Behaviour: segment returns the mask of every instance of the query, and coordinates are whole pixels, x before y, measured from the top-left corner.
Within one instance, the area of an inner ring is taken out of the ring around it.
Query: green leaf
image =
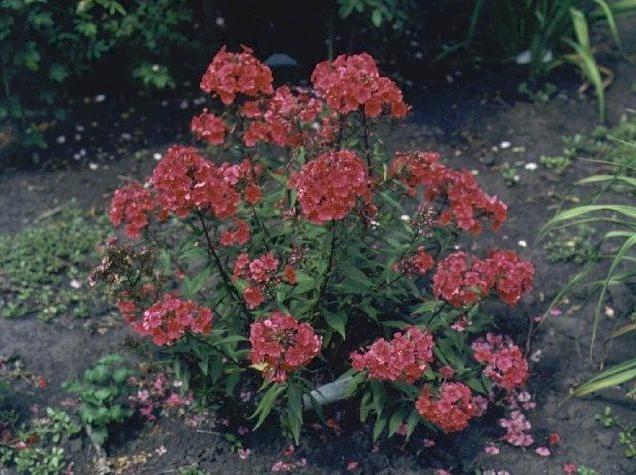
[[[398,410],[394,412],[389,421],[388,428],[388,436],[391,438],[402,425],[406,416],[408,409],[403,407]]]
[[[273,408],[279,395],[284,392],[286,387],[283,385],[273,384],[267,391],[261,399],[254,413],[249,418],[254,418],[258,416],[257,422],[254,428],[254,430],[261,426],[268,416]]]
[[[372,434],[373,440],[375,443],[385,428],[387,424],[387,418],[386,414],[380,414],[376,419],[373,429]]]
[[[342,336],[343,340],[346,338],[345,331],[346,326],[348,319],[348,315],[343,312],[337,313],[333,313],[325,310],[322,312],[326,322],[329,326],[331,328],[337,332]]]

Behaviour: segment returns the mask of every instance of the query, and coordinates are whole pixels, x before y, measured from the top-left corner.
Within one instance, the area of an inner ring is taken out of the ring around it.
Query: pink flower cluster
[[[404,333],[396,332],[390,342],[381,337],[373,343],[365,352],[355,352],[350,355],[353,368],[359,371],[367,370],[371,379],[394,381],[399,380],[411,383],[417,380],[428,370],[433,359],[433,349],[434,343],[432,334],[427,331],[422,331],[415,327],[410,327]]]
[[[453,432],[462,430],[468,426],[470,420],[477,415],[477,410],[472,393],[468,386],[457,382],[446,382],[442,384],[436,397],[432,397],[429,387],[425,387],[415,404],[416,408],[421,416],[425,419],[435,424],[445,432]]]
[[[316,121],[323,108],[323,102],[305,93],[295,93],[287,86],[282,86],[277,89],[272,97],[262,100],[248,101],[243,105],[242,115],[252,120],[246,130],[243,136],[244,143],[250,147],[255,145],[259,142],[267,142],[283,147],[297,147],[303,145],[303,126],[307,126]],[[330,120],[328,116],[323,119],[322,137],[327,139],[331,137],[330,128]]]
[[[514,251],[498,250],[492,252],[488,259],[492,265],[496,270],[495,287],[498,295],[501,300],[511,305],[515,304],[520,300],[523,295],[531,290],[535,271],[533,264],[528,261],[523,261]]]
[[[423,246],[418,248],[417,252],[415,254],[405,257],[395,264],[394,270],[408,275],[416,274],[423,275],[427,273],[434,265],[434,259],[426,250]]]
[[[438,298],[442,298],[455,307],[474,304],[487,295],[493,283],[492,267],[486,262],[464,252],[454,252],[438,263],[436,272],[433,278],[433,291]]]
[[[193,302],[181,299],[175,295],[169,293],[164,295],[162,300],[155,303],[144,312],[140,320],[132,324],[133,329],[141,335],[151,337],[154,344],[161,346],[171,344],[178,340],[187,332],[198,334],[205,334],[210,333],[213,315],[210,309],[198,305]]]
[[[251,236],[250,228],[248,223],[242,220],[234,219],[233,226],[220,234],[220,244],[223,246],[244,245],[250,240]]]
[[[150,192],[137,183],[134,183],[116,190],[113,196],[110,208],[109,215],[110,220],[114,227],[124,224],[126,234],[132,238],[136,238],[140,236],[141,232],[149,223],[149,217],[155,209],[155,203]]]
[[[191,130],[195,136],[199,139],[214,145],[220,145],[224,142],[226,132],[228,128],[223,119],[204,109],[202,113],[192,118],[191,125]]]
[[[255,97],[261,94],[273,94],[272,84],[273,80],[271,69],[257,59],[250,48],[243,46],[240,53],[229,53],[224,46],[213,58],[201,80],[200,86],[203,91],[220,97],[221,101],[226,105],[233,103],[237,95],[241,94],[251,97]]]
[[[517,303],[524,294],[531,290],[534,273],[534,267],[529,261],[523,261],[514,251],[493,251],[487,259],[483,260],[460,251],[449,255],[437,265],[437,270],[433,278],[433,290],[436,296],[445,300],[457,307],[474,304],[488,295],[493,288],[501,300],[511,305]]]
[[[499,419],[499,425],[506,429],[506,433],[502,438],[513,446],[526,447],[531,445],[534,443],[534,439],[530,433],[531,425],[522,412],[513,410],[508,419],[504,418]]]
[[[332,220],[341,220],[355,207],[358,198],[363,199],[368,205],[371,199],[370,182],[364,162],[356,153],[350,150],[340,150],[323,153],[308,163],[297,173],[292,176],[290,180],[291,186],[296,189],[303,214],[311,222],[319,224]]]
[[[488,333],[485,338],[480,338],[472,343],[473,356],[478,362],[486,364],[483,374],[496,384],[509,391],[514,389],[523,385],[527,379],[528,375],[528,364],[519,347],[513,343],[509,337]]]
[[[393,81],[386,77],[380,76],[376,63],[370,55],[363,53],[354,55],[340,55],[333,61],[324,61],[316,65],[311,77],[312,82],[317,94],[326,101],[327,105],[333,110],[343,115],[360,109],[369,117],[377,117],[386,109],[391,116],[398,118],[406,117],[409,107],[404,103],[401,91]]]
[[[173,213],[179,216],[185,216],[194,209],[212,212],[219,218],[226,218],[232,216],[236,211],[240,197],[239,194],[224,176],[223,169],[216,166],[201,156],[195,148],[175,145],[171,147],[154,170],[151,178],[151,182],[157,194],[157,200],[166,213]]]
[[[496,197],[487,195],[481,188],[472,173],[467,170],[453,170],[440,163],[440,154],[432,152],[419,152],[397,152],[391,164],[391,171],[393,175],[398,177],[407,187],[410,193],[415,195],[417,187],[421,186],[425,187],[425,198],[430,201],[438,199],[447,207],[443,209],[439,217],[438,222],[443,225],[454,223],[460,229],[476,234],[482,231],[482,226],[479,220],[483,216],[491,219],[493,229],[498,230],[507,218],[507,206]]]
[[[248,308],[254,309],[261,305],[265,299],[265,291],[268,285],[276,278],[280,262],[275,256],[273,252],[269,252],[250,261],[249,255],[245,253],[239,254],[234,265],[233,274],[233,279],[246,279],[250,285],[244,290],[244,298],[247,304]]]
[[[250,327],[250,338],[251,350],[249,354],[250,361],[255,365],[266,364],[263,373],[266,380],[281,383],[285,382],[289,373],[308,364],[320,351],[323,339],[315,333],[313,328],[307,323],[300,323],[290,315],[278,311],[271,314],[269,318],[252,323]]]

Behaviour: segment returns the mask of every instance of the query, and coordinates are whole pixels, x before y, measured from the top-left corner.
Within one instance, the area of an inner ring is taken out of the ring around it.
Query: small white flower
[[[161,160],[162,156],[162,154],[157,152],[156,151],[153,155],[153,159],[157,161]]]
[[[405,214],[403,215],[401,215],[400,218],[401,220],[406,222],[410,221],[410,216]]]
[[[518,243],[519,246],[523,248],[526,248],[527,246],[527,242],[524,240],[519,240]]]
[[[538,167],[538,165],[536,163],[532,162],[527,162],[524,167],[526,170],[533,171],[537,169]]]
[[[81,283],[80,281],[76,279],[72,279],[70,282],[70,286],[75,289],[77,289],[81,288]]]
[[[502,141],[500,144],[500,148],[502,149],[506,149],[510,147],[511,147],[511,142],[507,141]]]

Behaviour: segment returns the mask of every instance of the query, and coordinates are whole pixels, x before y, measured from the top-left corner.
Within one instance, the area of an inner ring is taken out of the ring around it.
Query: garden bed
[[[486,455],[483,447],[502,436],[495,410],[462,433],[436,439],[435,447],[428,447],[416,437],[405,447],[394,441],[373,445],[368,430],[360,430],[356,408],[345,404],[326,409],[336,425],[311,427],[292,454],[275,426],[244,436],[243,445],[252,451],[246,460],[240,459],[225,434],[232,431],[211,419],[191,428],[179,417],[162,417],[154,424],[134,420],[129,427],[121,427],[108,448],[109,455],[124,473],[177,473],[190,467],[213,473],[267,473],[279,459],[295,465],[294,473],[342,473],[348,468],[357,473],[432,473],[434,469],[446,469],[454,474],[471,473],[478,469],[506,470],[512,474],[559,474],[566,462],[593,468],[601,474],[636,473],[636,461],[624,457],[615,429],[607,429],[594,418],[608,407],[617,418],[634,421],[634,409],[621,390],[609,390],[592,397],[563,401],[570,388],[587,379],[598,366],[587,359],[593,311],[589,302],[572,298],[528,340],[528,355],[535,355],[529,389],[537,401],[537,408],[529,413],[535,441],[547,440],[550,433],[559,433],[561,441],[548,457],[502,444],[500,455]],[[518,101],[518,96],[498,92],[487,76],[480,80],[457,77],[452,84],[416,94],[411,122],[390,135],[394,148],[438,150],[451,164],[476,170],[482,186],[508,203],[511,214],[498,239],[533,261],[537,270],[534,290],[514,313],[496,306],[497,316],[519,343],[525,344],[532,318],[545,312],[552,298],[577,268],[572,264],[549,264],[543,243],[534,243],[540,228],[553,214],[563,199],[577,195],[571,184],[595,168],[576,160],[561,176],[539,165],[540,155],[560,155],[563,135],[591,134],[596,120],[596,104],[575,99],[573,90],[565,89],[570,98],[557,97],[546,104]],[[109,196],[122,177],[142,179],[155,164],[154,153],[161,153],[183,128],[195,95],[191,97],[186,108],[181,98],[148,106],[148,116],[160,110],[172,117],[184,115],[184,121],[170,120],[174,127],[164,126],[149,142],[143,128],[114,131],[103,121],[95,127],[98,139],[91,139],[92,130],[81,132],[87,138],[86,153],[75,164],[55,170],[8,171],[0,180],[0,234],[14,234],[52,219],[74,198],[76,206],[92,215],[103,213]],[[46,387],[36,389],[26,380],[15,384],[25,411],[32,402],[44,406],[63,406],[70,399],[60,384],[77,377],[101,355],[117,352],[138,361],[132,333],[104,306],[83,321],[64,314],[44,323],[33,316],[14,320],[0,319],[0,356],[18,355],[27,371],[45,377]],[[636,77],[636,67],[622,63],[616,65],[616,81],[608,92],[609,117],[614,124],[627,107],[636,103],[631,78]],[[67,459],[74,462],[75,473],[91,473],[92,447],[85,438],[67,448]],[[627,288],[613,294],[609,304],[618,314],[634,307],[634,297]],[[608,363],[621,360],[636,342],[633,338],[620,340],[610,348]],[[597,339],[602,342],[615,326],[615,319],[603,318]],[[100,141],[119,140],[126,134],[121,147],[103,146]],[[506,185],[506,173],[520,176],[514,187]],[[68,156],[78,152],[77,145],[59,146]],[[97,147],[109,149],[103,159],[97,156]],[[481,237],[486,245],[494,241],[487,233]],[[114,109],[109,112],[115,116],[127,112]],[[89,292],[83,281],[78,292]]]

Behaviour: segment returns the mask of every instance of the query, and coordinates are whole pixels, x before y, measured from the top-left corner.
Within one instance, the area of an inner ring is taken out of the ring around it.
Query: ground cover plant
[[[40,319],[49,320],[58,315],[69,312],[78,317],[86,317],[93,308],[100,303],[97,294],[79,291],[82,287],[86,287],[86,278],[91,267],[90,256],[97,260],[97,246],[103,238],[106,229],[104,220],[93,218],[71,207],[57,208],[51,216],[43,216],[38,225],[16,234],[0,237],[0,288],[3,292],[0,302],[0,316],[7,318],[15,318],[30,315],[37,315]]]
[[[275,411],[285,432],[298,441],[308,408],[320,414],[322,405],[350,396],[358,402],[361,420],[373,419],[373,438],[400,433],[408,438],[418,425],[448,433],[462,430],[498,399],[514,399],[528,377],[528,364],[521,349],[508,336],[497,333],[492,314],[479,305],[488,298],[513,307],[531,288],[535,267],[512,251],[495,249],[477,255],[457,249],[460,235],[475,236],[488,224],[497,231],[508,217],[506,204],[482,190],[472,172],[446,167],[438,153],[427,151],[387,151],[374,133],[379,123],[404,119],[409,110],[396,83],[381,75],[372,57],[366,54],[344,56],[317,64],[312,75],[313,90],[274,86],[272,72],[245,47],[240,52],[218,51],[201,80],[201,89],[221,103],[215,111],[207,109],[192,119],[192,132],[206,147],[170,146],[146,183],[130,183],[114,192],[109,215],[114,226],[121,226],[132,242],[112,238],[92,281],[104,283],[133,330],[153,343],[178,366],[187,391],[192,389],[202,402],[221,401],[250,413],[257,428]],[[528,446],[533,443],[531,436],[518,433],[525,419],[517,410],[506,424],[511,444]]]

